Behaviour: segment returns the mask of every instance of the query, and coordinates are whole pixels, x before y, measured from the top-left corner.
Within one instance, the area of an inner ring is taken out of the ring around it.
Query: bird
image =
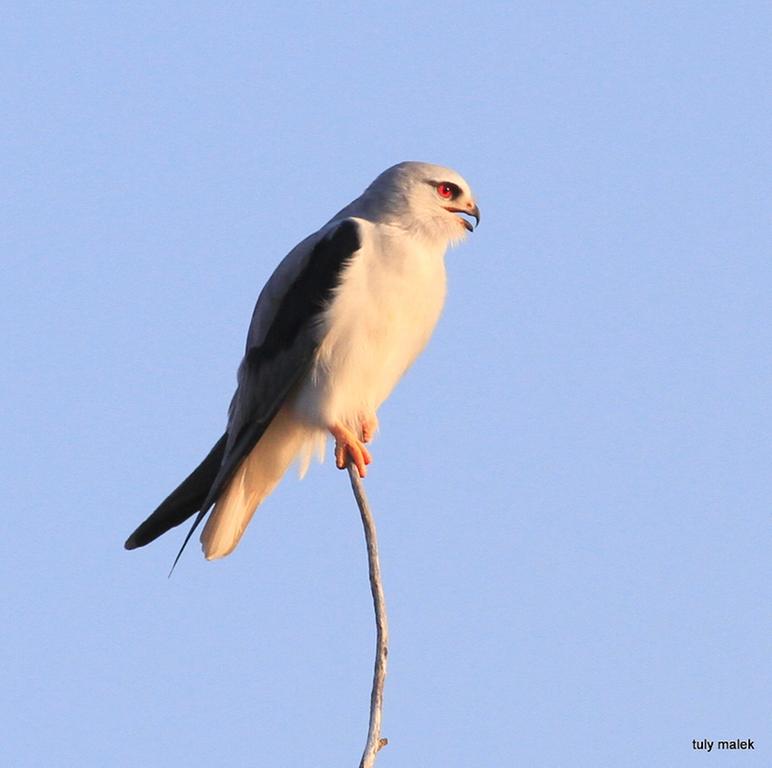
[[[237,387],[229,406],[226,430],[198,466],[125,541],[126,550],[142,547],[196,515],[174,565],[203,518],[209,515],[199,537],[206,560],[220,559],[235,550],[256,509],[274,489],[296,459],[303,477],[314,454],[322,460],[328,433],[334,438],[335,465],[343,470],[350,462],[362,478],[373,458],[368,446],[378,429],[377,410],[426,345],[438,322],[446,295],[445,253],[479,225],[480,211],[467,182],[455,170],[429,163],[409,161],[394,165],[378,175],[362,194],[290,251],[279,264],[260,293],[249,325],[245,353],[237,371]]]

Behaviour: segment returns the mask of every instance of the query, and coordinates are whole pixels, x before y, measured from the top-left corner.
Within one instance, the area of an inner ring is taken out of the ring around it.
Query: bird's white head
[[[420,235],[453,243],[462,239],[475,228],[467,216],[479,223],[480,213],[469,186],[463,177],[452,169],[432,164],[408,161],[393,166],[379,175],[366,190],[361,199],[364,203],[372,203],[367,207],[377,212],[380,220],[393,222],[410,228]]]

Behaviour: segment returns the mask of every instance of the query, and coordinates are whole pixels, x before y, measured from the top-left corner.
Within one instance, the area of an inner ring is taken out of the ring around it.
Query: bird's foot
[[[378,428],[378,420],[375,414],[367,416],[360,416],[360,426],[362,437],[362,442],[367,443],[372,440]]]
[[[372,458],[367,449],[354,433],[341,425],[330,427],[331,433],[335,439],[335,452],[336,466],[340,469],[345,469],[349,458],[354,462],[360,477],[364,478],[366,474],[366,465],[371,464]]]

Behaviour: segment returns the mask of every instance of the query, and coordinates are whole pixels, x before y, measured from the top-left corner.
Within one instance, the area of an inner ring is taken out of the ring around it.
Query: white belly
[[[406,237],[391,238],[387,228],[364,225],[362,250],[357,254],[320,326],[323,337],[311,374],[298,391],[292,408],[306,421],[324,429],[340,423],[357,432],[363,416],[373,415],[427,343],[440,315],[445,295],[444,249],[428,250],[422,241],[412,241],[405,247]]]

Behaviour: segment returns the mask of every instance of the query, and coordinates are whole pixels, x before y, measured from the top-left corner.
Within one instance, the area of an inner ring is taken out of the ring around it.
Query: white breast
[[[358,220],[362,230],[362,248],[356,255],[320,325],[323,339],[308,380],[302,385],[295,399],[294,410],[306,420],[323,429],[340,423],[357,432],[362,415],[374,414],[427,343],[440,315],[446,291],[444,247],[430,246],[424,240],[406,236],[404,232],[391,227]]]

